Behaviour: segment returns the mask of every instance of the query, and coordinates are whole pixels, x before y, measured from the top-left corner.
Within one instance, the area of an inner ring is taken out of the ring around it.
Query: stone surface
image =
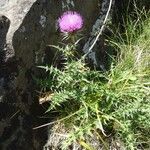
[[[37,101],[36,97],[37,93],[35,92],[36,88],[34,83],[33,76],[37,76],[40,74],[36,67],[37,65],[45,63],[51,63],[53,59],[54,54],[54,50],[48,47],[49,44],[57,44],[61,41],[61,37],[59,33],[56,29],[56,21],[62,12],[71,9],[78,11],[82,14],[85,19],[85,24],[83,34],[88,35],[94,22],[95,22],[98,15],[100,9],[98,6],[98,0],[91,1],[85,0],[63,0],[59,1],[53,0],[1,0],[0,3],[0,111],[0,149],[5,150],[9,149],[10,150],[26,150],[35,149],[40,150],[45,143],[46,138],[47,134],[45,129],[36,131],[31,130],[34,126],[42,123],[37,117],[42,113]]]

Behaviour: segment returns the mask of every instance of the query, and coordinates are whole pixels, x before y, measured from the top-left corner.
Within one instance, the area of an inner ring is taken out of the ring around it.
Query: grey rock
[[[1,88],[0,97],[0,135],[1,133],[0,142],[0,149],[4,150],[7,149],[24,150],[41,149],[44,144],[44,138],[46,141],[47,133],[43,134],[45,130],[35,131],[32,130],[33,124],[40,124],[41,120],[37,119],[37,116],[41,114],[42,110],[38,104],[35,91],[36,87],[32,76],[37,76],[42,73],[37,70],[36,66],[47,63],[52,63],[55,51],[47,46],[60,43],[62,37],[56,29],[56,21],[63,11],[71,9],[78,11],[83,15],[85,24],[83,34],[88,35],[92,26],[96,19],[99,13],[98,0],[91,1],[85,0],[84,1],[78,0],[63,0],[59,1],[53,0],[7,0],[5,1],[1,0],[0,3],[0,46],[0,90]]]

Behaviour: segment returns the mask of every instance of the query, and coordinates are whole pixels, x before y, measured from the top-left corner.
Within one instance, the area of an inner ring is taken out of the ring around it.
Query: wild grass
[[[115,49],[117,50],[117,56],[111,56],[112,63],[110,69],[105,72],[90,69],[85,62],[84,59],[76,59],[71,51],[75,49],[75,44],[70,48],[66,46],[61,47],[57,46],[56,48],[62,51],[66,60],[62,69],[55,67],[41,66],[48,72],[48,76],[46,80],[42,79],[42,87],[48,90],[52,94],[48,111],[57,113],[57,121],[55,122],[55,126],[62,123],[66,131],[64,140],[59,140],[61,149],[66,149],[75,142],[76,142],[85,149],[92,150],[96,149],[93,143],[87,139],[94,138],[102,144],[102,149],[110,149],[110,144],[107,139],[112,138],[119,139],[125,149],[129,150],[142,149],[150,149],[150,68],[150,17],[147,16],[144,20],[129,21],[126,25],[126,31],[122,34],[114,34],[112,38],[108,39],[108,43]]]

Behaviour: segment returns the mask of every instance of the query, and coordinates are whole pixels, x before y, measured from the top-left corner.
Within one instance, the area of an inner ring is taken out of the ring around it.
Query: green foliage
[[[45,82],[42,82],[42,89],[44,86],[53,94],[48,111],[55,111],[59,114],[58,117],[66,127],[70,130],[69,137],[62,144],[62,149],[67,149],[67,147],[75,141],[85,141],[82,146],[89,147],[86,143],[86,137],[88,136],[92,137],[96,132],[104,137],[111,133],[122,141],[123,141],[126,149],[133,150],[139,148],[150,148],[149,142],[150,134],[150,72],[149,68],[150,56],[150,43],[149,45],[150,37],[150,19],[147,19],[142,26],[142,30],[140,30],[136,36],[134,30],[135,24],[126,29],[126,38],[119,34],[119,40],[115,38],[109,42],[117,49],[119,54],[112,64],[110,70],[106,72],[102,72],[89,69],[83,59],[74,59],[74,55],[71,51],[76,47],[71,45],[71,49],[68,45],[62,48],[58,47],[54,47],[64,52],[64,54],[66,61],[62,70],[52,66],[40,67],[46,70],[49,74]],[[109,148],[103,138],[98,138],[104,145],[107,150]]]

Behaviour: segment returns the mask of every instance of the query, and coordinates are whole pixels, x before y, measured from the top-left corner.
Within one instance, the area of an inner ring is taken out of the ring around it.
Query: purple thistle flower
[[[58,24],[61,32],[69,32],[69,33],[79,30],[83,27],[83,20],[82,16],[78,13],[74,11],[66,11],[68,12],[64,12],[60,18],[58,20]]]

